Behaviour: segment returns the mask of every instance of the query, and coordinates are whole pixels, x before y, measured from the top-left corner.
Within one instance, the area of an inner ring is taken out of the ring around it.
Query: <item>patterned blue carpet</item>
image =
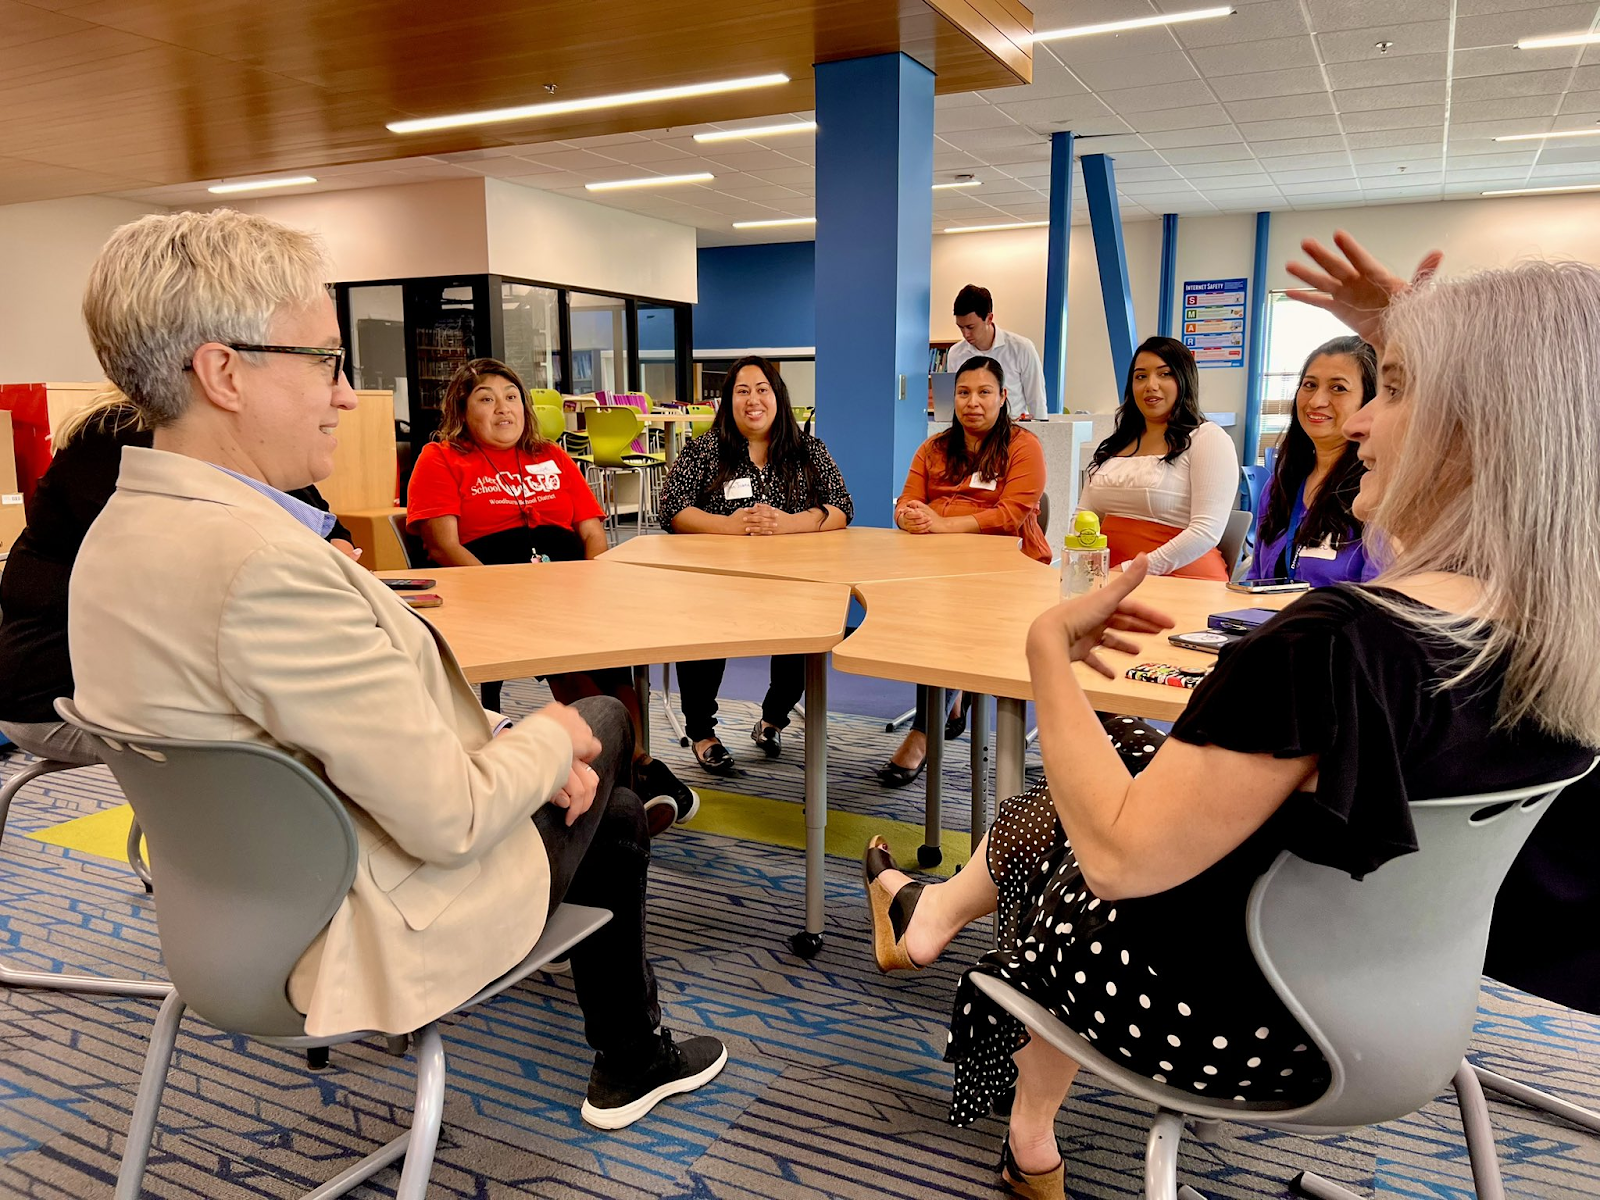
[[[967,933],[942,963],[914,977],[883,978],[872,969],[855,862],[829,860],[827,944],[815,962],[798,961],[784,943],[800,921],[803,878],[800,852],[677,829],[655,843],[650,933],[669,1026],[684,1032],[717,1031],[730,1045],[730,1064],[716,1082],[614,1135],[587,1128],[577,1117],[590,1059],[568,977],[542,975],[444,1030],[450,1085],[432,1193],[435,1197],[904,1198],[996,1196],[993,1168],[1002,1129],[997,1120],[963,1131],[944,1124],[949,1071],[940,1058],[957,970],[981,950],[982,933]],[[297,1196],[399,1131],[411,1108],[411,1067],[371,1045],[334,1050],[332,1070],[308,1073],[301,1057],[239,1042],[186,1021],[146,1186],[148,1196],[220,1199]],[[63,1199],[110,1195],[155,1003],[0,989],[0,1195]],[[151,905],[126,867],[21,836],[121,801],[108,773],[98,769],[52,775],[21,794],[0,854],[0,950],[11,962],[50,969],[161,974]],[[1294,1172],[1307,1167],[1369,1195],[1437,1200],[1473,1195],[1454,1101],[1441,1099],[1409,1119],[1345,1135],[1305,1138],[1229,1125],[1215,1144],[1190,1143],[1180,1165],[1184,1180],[1212,1197],[1282,1197]],[[1572,1013],[1486,981],[1474,1055],[1482,1062],[1578,1102],[1600,1107],[1600,1018]],[[1073,1197],[1139,1196],[1147,1109],[1086,1079],[1075,1089],[1058,1127]],[[1600,1138],[1506,1102],[1491,1101],[1508,1194],[1519,1198],[1600,1196]],[[836,716],[830,723],[830,802],[843,810],[917,821],[921,788],[885,794],[867,775],[895,744],[875,718]],[[782,760],[752,768],[739,790],[799,803],[802,791],[798,730]],[[964,753],[958,749],[947,774],[947,814],[965,819]],[[522,711],[544,699],[542,687],[508,684],[506,708]],[[687,777],[693,771],[657,717],[655,742]],[[389,1170],[354,1196],[390,1196],[398,1174]],[[725,705],[734,730],[751,720],[750,705]],[[25,760],[15,753],[0,763],[7,777]]]

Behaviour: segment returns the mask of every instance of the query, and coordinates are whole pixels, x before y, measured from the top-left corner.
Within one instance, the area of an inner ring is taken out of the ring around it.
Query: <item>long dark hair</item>
[[[992,481],[1003,479],[1009,467],[1009,455],[1013,426],[1008,406],[1003,397],[996,421],[975,452],[968,452],[965,430],[957,416],[953,415],[951,427],[940,436],[944,453],[946,482],[956,483],[976,474],[985,480]],[[957,385],[963,375],[984,369],[993,375],[1003,395],[1005,387],[1004,368],[995,358],[984,356],[975,356],[962,362],[955,372]]]
[[[722,402],[713,421],[711,433],[717,439],[718,463],[716,486],[720,488],[740,474],[741,453],[748,450],[748,441],[738,428],[733,415],[733,398],[737,377],[743,368],[754,366],[762,372],[772,389],[777,409],[769,434],[767,468],[775,472],[782,485],[785,511],[800,512],[822,505],[822,484],[806,441],[793,412],[786,385],[775,365],[763,357],[752,355],[736,360],[728,370],[723,383]]]
[[[1123,395],[1112,433],[1097,447],[1092,459],[1091,472],[1129,446],[1137,446],[1146,429],[1146,421],[1133,393],[1135,365],[1140,355],[1147,352],[1155,354],[1172,372],[1178,388],[1177,398],[1167,418],[1165,438],[1169,450],[1161,460],[1170,463],[1188,449],[1193,432],[1205,420],[1199,408],[1199,375],[1193,355],[1181,342],[1168,337],[1152,336],[1140,344],[1128,366]]]
[[[491,358],[478,358],[466,362],[455,371],[446,388],[440,404],[440,424],[434,435],[435,440],[445,443],[464,453],[471,453],[477,444],[466,421],[467,403],[473,391],[486,377],[495,376],[510,382],[517,390],[524,414],[524,430],[516,448],[526,453],[532,453],[541,449],[546,443],[539,430],[538,421],[526,388],[517,372],[504,362]]]
[[[1362,406],[1376,395],[1377,366],[1374,348],[1355,335],[1332,339],[1311,352],[1300,371],[1289,423],[1281,439],[1260,522],[1259,541],[1269,541],[1286,531],[1295,501],[1316,464],[1315,446],[1299,420],[1298,393],[1313,362],[1324,356],[1342,356],[1354,359],[1360,372]],[[1353,514],[1352,505],[1365,469],[1357,457],[1358,445],[1349,441],[1301,521],[1295,540],[1301,546],[1319,544],[1328,537],[1342,544],[1362,535],[1363,525]],[[1285,547],[1292,554],[1295,547]]]

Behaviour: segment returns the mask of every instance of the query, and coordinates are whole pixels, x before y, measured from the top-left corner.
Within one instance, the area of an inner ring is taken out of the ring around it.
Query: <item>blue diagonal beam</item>
[[[1068,307],[1068,276],[1071,230],[1074,135],[1071,131],[1053,132],[1051,142],[1051,182],[1049,198],[1049,232],[1047,273],[1044,371],[1048,411],[1053,413],[1066,412],[1065,389]]]
[[[1081,162],[1101,285],[1102,295],[1113,361],[1114,381],[1119,389],[1131,361],[1138,338],[1121,222],[1117,199],[1112,158],[1103,154],[1083,156]]]

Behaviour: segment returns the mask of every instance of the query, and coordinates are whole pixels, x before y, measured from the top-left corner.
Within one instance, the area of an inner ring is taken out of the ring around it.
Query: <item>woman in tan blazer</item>
[[[151,216],[115,231],[92,269],[83,311],[101,363],[154,431],[153,448],[125,448],[117,489],[82,543],[69,598],[69,635],[79,708],[92,722],[158,737],[260,741],[315,763],[349,806],[361,842],[358,869],[346,901],[296,965],[289,988],[312,1036],[363,1028],[406,1033],[448,1012],[527,955],[552,907],[566,898],[611,909],[615,918],[571,953],[575,988],[596,1057],[582,1116],[605,1129],[630,1124],[666,1096],[700,1086],[720,1071],[727,1054],[715,1037],[675,1043],[660,1026],[655,981],[644,952],[644,906],[648,848],[641,803],[615,779],[631,756],[631,730],[621,706],[608,698],[546,708],[511,728],[479,705],[446,644],[375,577],[321,540],[313,517],[286,492],[328,477],[340,412],[354,407],[333,307],[321,281],[331,273],[315,240],[264,218],[227,211]]]

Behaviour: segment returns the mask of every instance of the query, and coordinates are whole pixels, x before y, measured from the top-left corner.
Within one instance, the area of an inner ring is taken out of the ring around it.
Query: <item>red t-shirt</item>
[[[575,530],[580,520],[603,518],[603,511],[573,460],[553,442],[534,452],[476,446],[465,452],[444,443],[429,442],[417,457],[407,490],[407,524],[414,533],[422,520],[452,515],[458,518],[458,537],[462,544],[518,526],[553,525]]]

